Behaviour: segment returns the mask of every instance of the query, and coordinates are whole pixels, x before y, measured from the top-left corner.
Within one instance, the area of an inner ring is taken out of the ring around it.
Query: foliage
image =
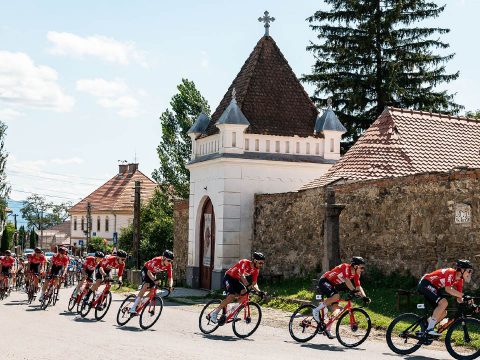
[[[37,234],[36,234],[34,229],[33,228],[30,230],[29,237],[29,246],[32,250],[33,249],[37,246],[38,242],[38,238],[39,238]]]
[[[150,201],[144,206],[142,206],[140,214],[141,231],[140,248],[140,263],[142,264],[146,261],[162,254],[164,250],[173,248],[173,204],[171,200],[171,196],[166,191],[156,190]],[[133,250],[133,223],[120,232],[119,241],[119,247],[132,254]]]
[[[477,111],[470,111],[466,113],[466,116],[470,118],[480,119],[480,109],[475,110]]]
[[[55,204],[51,202],[47,202],[46,198],[37,194],[33,194],[25,200],[23,206],[20,210],[24,219],[27,220],[27,226],[30,228],[36,228],[38,231],[64,222],[68,217],[68,210],[70,206],[70,203]]]
[[[5,168],[7,160],[8,154],[5,149],[5,140],[7,127],[4,123],[0,121],[0,209],[3,213],[6,206],[6,200],[10,192],[10,188],[6,180]]]
[[[1,241],[0,250],[3,252],[7,250],[11,250],[13,247],[13,240],[14,234],[16,231],[15,226],[11,223],[7,223],[4,229],[3,233],[1,237]]]
[[[171,110],[167,109],[161,114],[160,119],[162,130],[162,137],[159,145],[157,151],[160,161],[160,168],[154,171],[152,177],[160,184],[172,186],[176,195],[182,198],[187,198],[189,193],[189,173],[185,166],[190,158],[191,148],[191,140],[187,133],[189,129],[193,124],[196,118],[202,111],[208,116],[210,112],[210,108],[206,100],[196,88],[194,82],[187,79],[182,79],[182,83],[177,86],[178,93],[173,96],[170,102]]]
[[[26,244],[27,234],[27,233],[24,226],[20,226],[18,233],[18,241],[22,248],[24,248]]]
[[[101,251],[105,253],[111,252],[112,248],[109,244],[107,240],[101,237],[95,236],[94,236],[90,238],[88,246],[88,252],[92,252]]]
[[[436,86],[458,79],[459,73],[446,74],[446,64],[455,54],[439,55],[433,52],[439,49],[443,51],[449,47],[447,43],[440,41],[440,36],[449,33],[449,29],[434,27],[423,27],[417,24],[423,20],[439,17],[445,8],[427,0],[410,1],[384,0],[363,1],[359,0],[324,0],[332,7],[328,10],[319,10],[312,16],[307,19],[312,30],[317,33],[318,43],[311,42],[307,49],[315,55],[315,63],[310,74],[301,79],[316,86],[313,99],[320,105],[324,105],[328,96],[333,98],[333,105],[340,120],[348,130],[345,139],[355,141],[383,111],[386,106],[391,106],[438,112],[457,113],[462,107],[454,102],[452,95],[445,90],[436,90]]]

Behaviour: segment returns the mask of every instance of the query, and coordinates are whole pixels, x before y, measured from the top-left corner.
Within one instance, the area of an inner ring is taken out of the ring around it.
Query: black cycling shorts
[[[425,279],[421,279],[421,280],[418,285],[417,290],[420,294],[422,294],[429,304],[433,306],[435,308],[438,304],[441,299],[446,298],[446,296],[437,288],[429,281]]]
[[[5,276],[9,276],[11,267],[7,267],[3,266],[2,265],[1,274]]]
[[[151,288],[155,286],[155,281],[150,278],[147,273],[148,271],[148,269],[144,266],[142,269],[141,273],[142,285],[143,287],[143,284],[149,284],[149,288]]]
[[[247,291],[245,286],[240,280],[236,279],[231,276],[227,274],[224,277],[224,284],[226,292],[229,295],[240,295],[242,291],[243,290]]]
[[[85,269],[85,275],[88,281],[93,281],[93,276],[94,270],[91,270]]]
[[[37,275],[39,275],[40,265],[40,263],[30,263],[29,266],[29,270],[33,273]]]
[[[325,297],[329,298],[339,293],[337,288],[327,279],[322,277],[319,281],[317,287],[320,294],[325,296]]]
[[[51,279],[56,276],[59,276],[61,271],[63,267],[64,266],[58,265],[52,265],[48,278],[49,279]]]
[[[97,265],[96,269],[95,270],[95,279],[98,280],[103,280],[103,277],[100,271],[100,265]],[[108,270],[104,269],[106,276],[109,276],[111,269]]]

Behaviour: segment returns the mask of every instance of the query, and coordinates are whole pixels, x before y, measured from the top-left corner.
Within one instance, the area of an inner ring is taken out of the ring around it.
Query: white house
[[[321,116],[272,38],[266,34],[259,41],[234,80],[211,118],[202,113],[189,131],[192,141],[191,161],[188,166],[190,173],[189,226],[187,282],[194,287],[219,289],[222,285],[224,271],[241,258],[249,258],[252,251],[259,251],[263,249],[252,249],[254,200],[254,195],[258,193],[275,193],[293,191],[325,173],[340,157],[340,136],[346,131],[329,106]]]
[[[132,163],[119,165],[119,172],[115,176],[72,207],[69,211],[71,219],[71,231],[72,245],[76,245],[85,244],[87,225],[87,204],[90,203],[91,207],[92,229],[91,236],[98,236],[108,240],[111,244],[115,233],[119,234],[122,228],[126,227],[133,222],[134,192],[135,181],[141,181],[141,198],[142,202],[148,201],[152,196],[156,186],[156,183],[138,170],[138,164]]]

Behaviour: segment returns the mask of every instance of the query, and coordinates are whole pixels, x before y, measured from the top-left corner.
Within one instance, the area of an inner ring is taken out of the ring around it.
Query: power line
[[[97,180],[101,181],[105,179],[99,178],[97,178],[80,176],[72,174],[72,175],[56,173],[53,172],[41,171],[41,173],[49,175],[60,176],[70,177],[79,178],[90,180]],[[7,172],[10,171],[14,171],[18,172],[18,170],[8,170],[7,168]]]
[[[64,199],[71,200],[77,200],[82,199],[81,197],[75,198],[71,198],[59,196],[45,194],[33,192],[20,190],[16,189],[11,190],[14,191],[22,193],[33,194],[44,196],[47,197]]]

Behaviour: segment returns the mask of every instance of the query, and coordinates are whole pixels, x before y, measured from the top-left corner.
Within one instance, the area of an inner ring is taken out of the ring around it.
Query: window
[[[270,140],[266,140],[266,152],[270,152]]]
[[[232,132],[232,147],[236,147],[236,132]]]
[[[300,152],[300,142],[296,142],[296,153],[299,154]]]
[[[290,143],[287,141],[285,144],[285,152],[288,153],[290,152],[289,145]]]
[[[276,141],[275,144],[275,150],[278,154],[280,151],[280,141]]]
[[[259,139],[255,139],[255,151],[259,151]]]
[[[74,217],[73,226],[73,230],[76,231],[77,229],[77,217]]]
[[[248,151],[249,149],[249,139],[245,139],[245,150]]]
[[[110,217],[106,216],[105,221],[105,232],[108,232],[109,230],[109,218]]]
[[[334,139],[332,139],[334,138],[330,139],[330,152],[334,152]]]
[[[82,215],[81,222],[81,230],[84,231],[85,230],[84,227],[84,218]]]
[[[98,215],[97,220],[97,231],[100,231],[101,225],[100,215],[99,217]]]
[[[317,155],[319,155],[319,143],[316,144],[315,153]]]
[[[306,154],[310,154],[310,143],[307,143],[306,146]]]

